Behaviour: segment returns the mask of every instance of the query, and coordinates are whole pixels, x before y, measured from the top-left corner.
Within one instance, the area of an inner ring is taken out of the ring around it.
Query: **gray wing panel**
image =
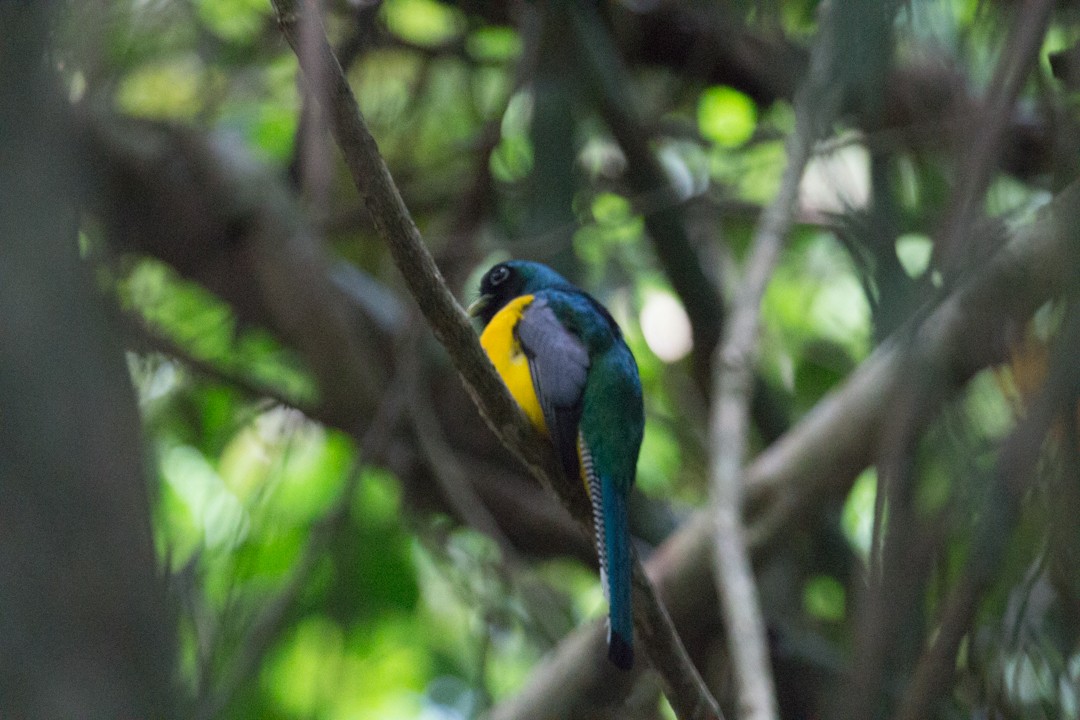
[[[588,375],[589,357],[583,342],[563,326],[545,299],[540,296],[526,308],[516,327],[518,339],[528,359],[532,378],[550,435],[565,470],[573,477],[578,477],[577,435],[581,409],[581,401]]]

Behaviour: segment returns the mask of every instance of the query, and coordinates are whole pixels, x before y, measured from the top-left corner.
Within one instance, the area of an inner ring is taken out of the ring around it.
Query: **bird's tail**
[[[602,505],[603,528],[598,528],[598,544],[602,544],[602,553],[604,557],[605,590],[609,601],[608,655],[611,662],[621,669],[630,669],[633,664],[633,626],[631,592],[631,552],[627,513],[627,499],[611,478],[603,477],[601,481],[600,501]]]

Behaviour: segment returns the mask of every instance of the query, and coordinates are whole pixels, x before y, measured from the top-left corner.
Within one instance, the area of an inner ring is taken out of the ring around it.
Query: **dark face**
[[[495,314],[514,298],[521,294],[527,279],[522,270],[510,263],[499,263],[491,268],[483,277],[480,284],[480,297],[470,308],[470,314],[481,318],[485,325],[491,321]]]
[[[550,288],[573,289],[563,277],[547,266],[539,263],[522,260],[510,260],[493,266],[483,277],[480,284],[480,297],[469,309],[470,315],[481,318],[485,325],[508,303],[517,297]]]

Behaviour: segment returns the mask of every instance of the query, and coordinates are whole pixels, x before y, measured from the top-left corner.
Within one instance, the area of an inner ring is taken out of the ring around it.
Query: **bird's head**
[[[519,260],[511,260],[494,265],[483,277],[480,284],[480,296],[468,309],[469,315],[481,318],[485,325],[509,302],[519,296],[533,293],[547,288],[569,286],[568,281],[549,267],[535,262]]]

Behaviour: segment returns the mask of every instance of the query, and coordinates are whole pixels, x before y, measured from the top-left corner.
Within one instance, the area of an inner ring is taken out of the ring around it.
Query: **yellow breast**
[[[513,300],[498,312],[486,326],[480,338],[480,342],[511,394],[533,424],[546,434],[547,430],[542,411],[532,380],[527,358],[518,341],[514,330],[523,312],[533,300],[533,295],[524,295]]]

